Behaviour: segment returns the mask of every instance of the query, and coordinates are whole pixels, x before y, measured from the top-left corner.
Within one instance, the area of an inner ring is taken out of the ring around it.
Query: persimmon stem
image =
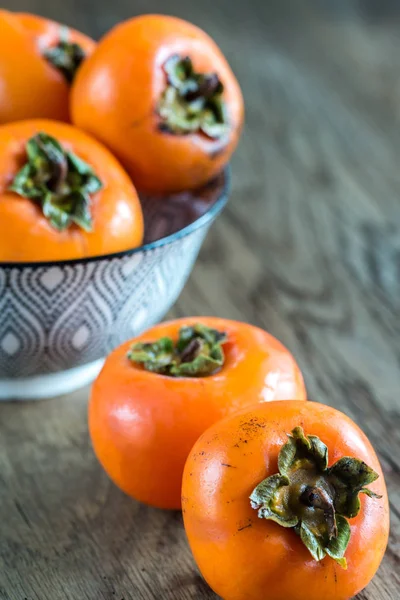
[[[184,363],[191,362],[198,356],[202,346],[201,341],[197,338],[193,338],[189,343],[181,352],[179,357],[181,362]]]
[[[210,74],[206,74],[201,82],[199,82],[197,89],[192,90],[188,90],[185,95],[186,100],[193,101],[202,98],[207,99],[211,99],[214,95],[219,93],[220,85],[220,81],[217,74],[214,73]]]
[[[253,491],[250,497],[251,507],[257,510],[260,518],[269,519],[284,527],[294,529],[315,560],[319,561],[328,556],[335,560],[342,568],[347,568],[345,553],[350,539],[351,531],[347,519],[357,516],[361,508],[359,494],[364,493],[373,498],[379,497],[366,486],[378,479],[378,474],[362,461],[352,457],[343,457],[328,468],[328,447],[315,435],[305,435],[302,427],[297,427],[288,435],[289,439],[282,447],[278,459],[279,472],[266,478]]]
[[[333,499],[323,488],[314,486],[307,486],[300,497],[300,501],[306,506],[311,508],[323,510],[328,530],[329,539],[337,535],[337,526],[335,520],[335,511]]]
[[[179,334],[179,338],[175,343],[169,336],[150,343],[137,343],[133,345],[128,354],[128,358],[135,363],[142,364],[145,369],[152,372],[173,377],[202,377],[210,375],[219,370],[224,365],[224,354],[222,346],[226,339],[226,334],[207,327],[199,323],[193,326],[181,327]]]
[[[61,28],[60,39],[56,45],[46,49],[43,53],[44,58],[54,67],[60,71],[68,83],[71,84],[75,77],[77,71],[86,57],[86,53],[80,45],[74,42],[69,41],[69,28]]]
[[[70,151],[65,150],[58,141],[44,132],[40,132],[28,140],[26,147],[26,162],[15,176],[9,190],[28,198],[39,204],[44,215],[55,229],[62,231],[74,224],[87,231],[92,230],[92,217],[90,207],[91,195],[102,188],[102,183],[93,171],[92,167]]]
[[[184,135],[192,133],[201,133],[213,139],[218,139],[224,136],[229,130],[229,126],[225,104],[223,99],[224,87],[217,73],[199,73],[195,71],[191,58],[187,56],[173,55],[164,63],[164,69],[167,79],[167,85],[160,99],[158,106],[158,113],[162,120],[159,129],[175,135]]]
[[[59,152],[55,152],[51,144],[48,144],[46,140],[43,136],[37,135],[36,140],[37,147],[43,156],[47,154],[50,174],[47,182],[47,186],[50,191],[56,193],[60,193],[63,185],[66,182],[68,174],[68,162],[65,155]]]

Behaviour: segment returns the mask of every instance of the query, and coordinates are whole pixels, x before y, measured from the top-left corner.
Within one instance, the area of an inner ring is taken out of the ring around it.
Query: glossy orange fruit
[[[206,33],[190,23],[177,18],[161,15],[144,15],[119,24],[101,40],[92,56],[84,64],[73,85],[71,111],[73,122],[105,143],[121,159],[138,188],[153,192],[170,192],[196,188],[207,182],[220,171],[228,161],[237,144],[243,120],[243,100],[239,86],[226,60],[217,46]]]
[[[96,43],[83,34],[50,20],[32,14],[16,13],[0,10],[0,123],[3,123],[31,118],[47,118],[69,121],[69,102],[70,84],[78,67],[93,50]]]
[[[179,508],[182,475],[185,461],[190,450],[199,435],[212,424],[227,415],[254,404],[289,398],[306,399],[306,393],[301,373],[292,355],[280,342],[264,331],[248,324],[212,317],[192,317],[159,324],[137,338],[120,346],[107,359],[102,371],[93,385],[89,407],[89,429],[94,449],[100,462],[113,481],[125,492],[140,501],[163,508]]]
[[[185,528],[192,551],[202,574],[213,590],[225,600],[349,600],[369,583],[380,565],[388,541],[389,523],[388,497],[380,464],[368,439],[351,419],[333,408],[312,402],[271,402],[219,422],[202,435],[193,447],[186,464],[183,478],[182,501]]]
[[[0,261],[54,261],[99,255],[126,250],[140,245],[143,237],[143,219],[140,203],[134,187],[125,171],[111,153],[94,139],[70,125],[47,120],[28,120],[0,126]]]

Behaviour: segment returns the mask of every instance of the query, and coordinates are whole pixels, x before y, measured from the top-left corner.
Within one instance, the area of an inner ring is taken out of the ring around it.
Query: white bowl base
[[[21,400],[36,400],[63,395],[74,391],[92,382],[98,375],[104,363],[104,359],[100,359],[88,364],[61,372],[24,378],[10,379],[0,379],[0,401]]]

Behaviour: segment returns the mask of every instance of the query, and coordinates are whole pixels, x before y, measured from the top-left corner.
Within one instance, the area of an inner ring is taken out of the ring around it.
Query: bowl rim
[[[225,206],[228,200],[231,189],[231,170],[229,166],[224,169],[224,179],[222,188],[215,202],[200,216],[191,223],[173,233],[154,241],[129,250],[106,254],[73,259],[68,259],[56,261],[0,261],[0,269],[16,269],[45,267],[70,266],[95,262],[108,261],[150,251],[157,248],[169,245],[187,236],[211,222],[215,219]]]

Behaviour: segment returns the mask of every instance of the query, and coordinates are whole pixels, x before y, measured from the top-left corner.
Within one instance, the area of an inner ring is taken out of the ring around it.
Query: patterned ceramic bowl
[[[163,199],[142,198],[145,226],[145,243],[142,247],[118,254],[53,263],[0,263],[0,399],[28,399],[49,397],[69,392],[93,380],[98,373],[107,354],[116,346],[159,321],[176,301],[190,273],[208,229],[227,201],[229,184],[226,173],[195,194],[179,194]]]

